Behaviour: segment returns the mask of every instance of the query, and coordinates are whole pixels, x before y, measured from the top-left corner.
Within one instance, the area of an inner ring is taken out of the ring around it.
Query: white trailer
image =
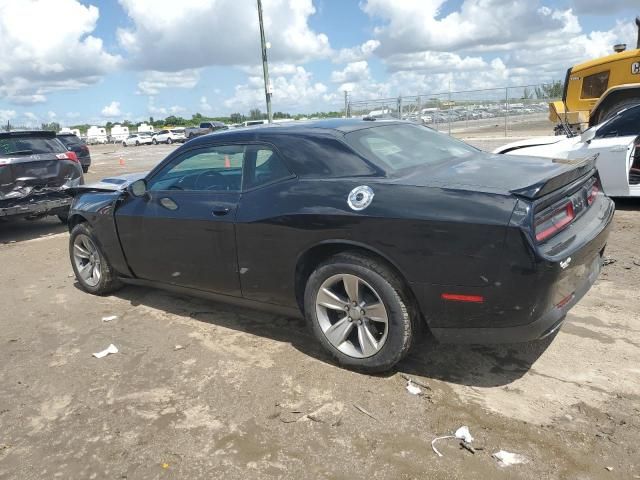
[[[94,126],[90,126],[87,132],[87,137],[86,141],[90,144],[98,144],[98,143],[102,144],[107,143],[107,136],[106,129],[102,127]]]
[[[145,123],[142,123],[142,124],[138,126],[137,131],[139,133],[154,133],[154,127]]]
[[[126,139],[129,135],[129,128],[126,126],[124,126],[117,124],[111,128],[110,133],[110,140],[113,142],[120,142]]]

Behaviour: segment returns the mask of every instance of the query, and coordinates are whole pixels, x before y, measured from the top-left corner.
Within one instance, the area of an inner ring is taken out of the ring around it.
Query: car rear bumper
[[[11,201],[11,203],[4,203],[0,202],[0,218],[13,217],[22,217],[52,215],[67,213],[73,199],[72,197],[61,192],[44,195],[30,196],[22,199]]]
[[[430,330],[436,338],[444,343],[488,344],[525,342],[543,338],[560,328],[567,312],[587,293],[598,277],[615,209],[611,200],[605,197],[601,202],[601,208],[594,214],[590,224],[580,231],[573,234],[574,247],[555,257],[547,256],[532,263],[531,268],[523,269],[521,265],[511,265],[499,285],[468,291],[457,292],[451,287],[430,286],[425,289],[431,294],[419,296],[422,310],[429,322]],[[440,294],[452,291],[456,293],[480,295],[484,300],[479,303],[444,302]],[[433,311],[437,316],[430,315]]]
[[[561,328],[568,311],[582,299],[596,281],[602,265],[602,255],[598,254],[593,261],[588,273],[584,280],[575,290],[566,301],[559,305],[554,306],[539,318],[528,324],[509,327],[493,328],[489,327],[479,328],[431,328],[433,335],[440,341],[444,343],[473,344],[497,344],[526,342],[545,338]]]

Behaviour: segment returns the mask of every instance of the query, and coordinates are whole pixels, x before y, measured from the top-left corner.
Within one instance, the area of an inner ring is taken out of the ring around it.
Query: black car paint
[[[77,156],[80,163],[86,170],[91,164],[91,158],[89,149],[85,142],[78,137],[74,134],[58,134],[57,137],[69,150],[74,152]]]
[[[161,167],[186,150],[212,144],[263,142],[278,150],[297,177],[240,193],[217,192],[206,199],[195,199],[187,192],[170,196],[179,209],[171,210],[161,207],[162,193],[151,191],[141,199],[127,194],[126,183],[107,193],[100,185],[75,197],[70,225],[84,218],[93,226],[102,249],[118,274],[129,281],[217,294],[292,309],[300,306],[301,287],[299,279],[305,261],[334,248],[361,248],[388,261],[403,276],[435,336],[456,341],[473,341],[483,329],[499,341],[530,340],[549,330],[579,298],[578,289],[585,287],[582,276],[604,250],[614,208],[609,198],[599,195],[589,213],[545,244],[538,246],[532,236],[534,211],[550,198],[540,196],[561,174],[573,181],[550,196],[564,195],[587,177],[597,174],[592,163],[579,167],[523,157],[517,162],[509,161],[510,174],[505,174],[499,157],[479,152],[470,159],[415,170],[399,177],[384,177],[343,143],[344,132],[380,125],[351,121],[335,121],[294,127],[265,127],[221,132],[197,138],[180,147],[146,176],[150,179]],[[375,200],[365,211],[353,212],[345,200],[352,187],[367,184],[375,191]],[[447,292],[484,296],[484,303],[445,302],[440,295]],[[577,297],[557,311],[553,311],[565,288],[575,288]],[[326,144],[330,153],[339,152],[347,162],[326,162]],[[559,263],[571,256],[571,268],[563,269]],[[211,214],[216,209],[229,209],[225,216]]]
[[[67,159],[59,159],[57,155],[67,152],[66,146],[56,139],[55,132],[41,131],[13,131],[0,134],[0,139],[22,139],[26,142],[30,139],[36,139],[54,141],[59,148],[54,152],[19,155],[0,153],[0,217],[29,217],[33,218],[48,215],[66,215],[72,200],[66,190],[80,185],[84,182],[81,168],[78,162]]]

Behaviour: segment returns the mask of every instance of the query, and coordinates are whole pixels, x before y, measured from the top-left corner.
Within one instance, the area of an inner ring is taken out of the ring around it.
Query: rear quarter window
[[[423,126],[408,123],[404,124],[394,124],[357,130],[346,135],[347,142],[358,152],[386,172],[391,173],[403,169],[438,163],[447,159],[463,158],[478,152],[475,148],[451,137]]]
[[[292,137],[286,142],[277,142],[278,147],[291,171],[301,177],[333,177],[370,176],[379,174],[380,170],[366,160],[362,158],[346,145],[331,135],[321,136],[316,134],[312,137]]]

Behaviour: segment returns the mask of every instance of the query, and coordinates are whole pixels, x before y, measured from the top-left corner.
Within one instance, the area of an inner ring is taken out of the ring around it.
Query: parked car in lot
[[[187,127],[185,130],[185,136],[189,139],[198,136],[214,132],[215,131],[228,129],[228,126],[222,122],[214,121],[200,123],[199,127]]]
[[[83,174],[81,165],[74,151],[68,149],[56,136],[54,131],[13,131],[0,133],[0,219],[11,217],[23,217],[29,219],[35,219],[50,215],[57,215],[61,221],[66,222],[72,198],[68,193],[68,188],[83,185]]]
[[[124,147],[133,146],[139,146],[145,144],[152,144],[152,136],[147,134],[130,134],[126,139],[121,142]]]
[[[511,155],[527,155],[570,160],[596,155],[602,186],[606,194],[613,197],[640,197],[640,104],[621,111],[602,123],[590,128],[579,135],[538,137],[508,144],[498,148],[493,152]]]
[[[91,164],[91,159],[89,149],[85,142],[76,135],[72,133],[58,133],[57,137],[67,148],[75,153],[82,167],[83,172],[87,173]]]
[[[175,142],[179,142],[182,143],[186,141],[185,130],[184,128],[177,128],[173,129],[164,129],[152,135],[152,143],[155,145],[159,143],[164,143],[171,144]]]
[[[179,148],[148,173],[109,178],[92,185],[77,188],[70,218],[70,259],[81,289],[94,294],[107,294],[125,283],[152,286],[293,314],[302,312],[321,345],[344,366],[367,371],[388,370],[407,353],[423,323],[442,341],[488,343],[531,341],[550,335],[560,327],[568,310],[588,291],[598,274],[614,211],[613,202],[602,193],[594,161],[566,162],[519,156],[508,162],[420,125],[403,121],[334,120],[274,125],[258,129],[236,129],[196,138]]]

